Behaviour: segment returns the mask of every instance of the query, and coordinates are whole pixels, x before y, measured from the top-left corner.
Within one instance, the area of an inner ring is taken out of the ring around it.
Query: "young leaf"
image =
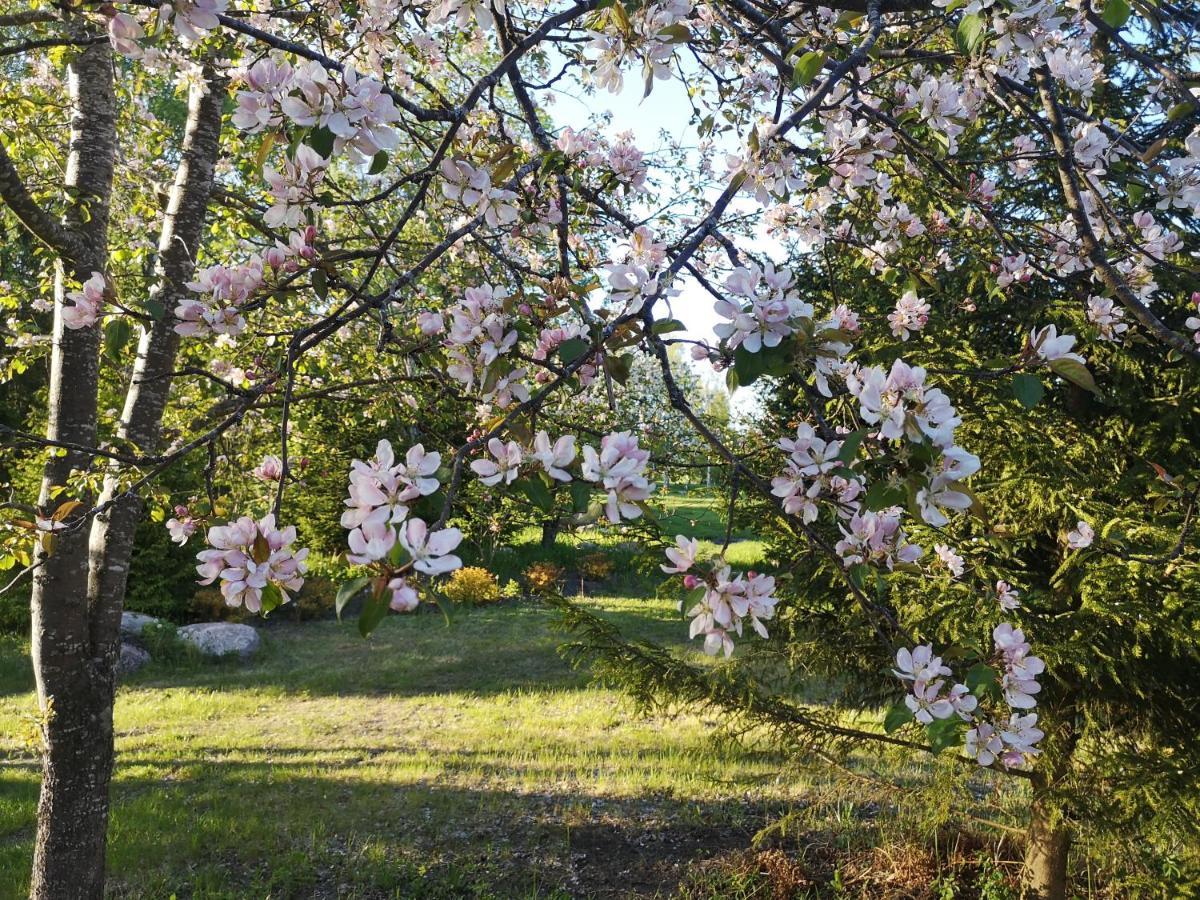
[[[368,585],[370,580],[369,576],[362,576],[344,583],[339,587],[335,599],[335,610],[337,618],[340,622],[342,612],[346,605]]]
[[[792,83],[793,87],[806,86],[812,83],[826,61],[826,54],[820,50],[815,50],[804,53],[797,61],[794,66]]]
[[[368,175],[378,175],[384,171],[389,161],[389,157],[386,151],[381,150],[373,156]]]
[[[558,348],[558,354],[561,360],[565,364],[569,364],[575,361],[587,351],[590,346],[588,342],[580,338],[572,338],[562,343]]]
[[[842,447],[836,458],[845,465],[849,465],[853,462],[864,439],[867,433],[867,429],[859,429],[847,435],[843,440]]]
[[[274,609],[281,605],[284,601],[281,589],[273,582],[268,582],[263,588],[261,594],[261,612],[264,617],[268,616]]]
[[[366,599],[358,620],[358,627],[360,634],[364,637],[368,637],[371,633],[387,615],[389,608],[388,591],[384,590],[374,592]]]
[[[955,715],[946,719],[936,720],[926,726],[926,733],[932,749],[936,754],[947,748],[953,746],[961,741],[965,723]]]
[[[962,52],[969,54],[973,52],[979,44],[985,34],[985,23],[983,18],[977,14],[963,15],[956,32],[956,42]]]
[[[312,129],[305,138],[305,142],[323,157],[327,159],[331,157],[335,141],[335,136],[331,130],[325,126],[321,125]]]
[[[1114,30],[1119,30],[1127,21],[1131,13],[1131,8],[1127,0],[1106,0],[1101,16],[1102,20]]]
[[[1015,396],[1023,407],[1028,410],[1032,410],[1043,398],[1045,391],[1042,381],[1035,375],[1027,373],[1020,373],[1013,376],[1012,389]]]
[[[530,500],[535,506],[544,511],[549,511],[553,509],[553,497],[550,491],[539,478],[526,477],[518,480],[515,484]]]
[[[891,734],[906,724],[914,719],[913,713],[906,704],[901,703],[894,705],[887,710],[883,722],[883,726],[886,733]]]
[[[105,355],[111,360],[115,362],[119,361],[121,352],[132,336],[132,327],[125,316],[118,316],[109,319],[104,328],[104,339]]]
[[[1085,365],[1076,360],[1065,358],[1060,358],[1049,361],[1049,368],[1059,376],[1094,394],[1099,395],[1100,391],[1092,375]]]
[[[964,683],[973,694],[980,697],[980,688],[986,689],[990,685],[997,684],[997,672],[992,668],[982,663],[974,666],[967,672]]]

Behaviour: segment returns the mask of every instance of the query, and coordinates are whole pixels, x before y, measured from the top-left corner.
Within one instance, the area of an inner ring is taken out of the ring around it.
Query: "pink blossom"
[[[80,290],[68,292],[66,298],[73,301],[73,306],[64,306],[62,310],[62,319],[65,327],[74,330],[94,325],[99,318],[107,289],[107,283],[104,276],[99,272],[93,272],[92,276],[83,284]]]
[[[1094,529],[1086,522],[1081,520],[1077,522],[1075,529],[1069,532],[1067,536],[1067,542],[1070,549],[1079,550],[1089,547],[1093,543],[1095,536]]]
[[[564,482],[572,481],[572,476],[567,469],[574,461],[577,454],[574,435],[566,435],[559,437],[552,446],[548,435],[545,431],[539,431],[535,437],[533,450],[529,456],[539,463],[547,474],[553,479]]]
[[[418,518],[410,518],[400,530],[400,541],[411,556],[416,570],[428,575],[436,575],[446,573],[462,567],[462,560],[451,553],[458,547],[462,540],[462,532],[456,528],[448,528],[433,532],[430,532],[425,522]]]
[[[660,566],[663,572],[670,574],[687,572],[695,563],[698,550],[698,542],[694,539],[689,539],[682,535],[676,535],[676,547],[670,547],[665,550],[665,555],[673,565],[669,566],[665,565]]]
[[[484,458],[472,461],[470,467],[479,477],[482,484],[493,486],[502,483],[506,485],[511,484],[518,476],[519,472],[518,468],[522,460],[521,448],[514,440],[506,444],[497,438],[492,438],[488,443],[488,449],[494,460]]]

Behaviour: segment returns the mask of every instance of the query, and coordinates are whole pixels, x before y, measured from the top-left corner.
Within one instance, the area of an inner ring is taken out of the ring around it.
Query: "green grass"
[[[116,704],[117,755],[109,849],[110,893],[117,898],[401,898],[655,896],[754,898],[917,895],[1009,897],[1020,848],[1005,831],[1021,825],[1025,801],[1022,789],[976,772],[967,785],[955,764],[870,748],[848,760],[854,777],[843,777],[817,759],[785,758],[749,734],[740,744],[716,742],[720,721],[701,709],[670,718],[638,715],[621,695],[594,685],[559,656],[553,613],[528,600],[461,610],[450,625],[435,610],[390,618],[365,642],[351,623],[274,621],[263,626],[264,648],[250,663],[203,661],[182,653],[155,662],[120,686]],[[656,598],[658,551],[594,529],[567,536],[547,552],[531,528],[495,560],[494,571],[513,578],[534,559],[569,563],[582,547],[599,547],[619,564],[602,597],[579,599],[633,637],[649,639],[701,660],[672,597]],[[25,740],[35,707],[26,642],[0,636],[0,900],[26,895],[39,776],[36,755]],[[726,537],[720,497],[671,496],[661,530],[701,537],[706,553],[716,553]],[[761,544],[736,531],[725,557],[737,567],[769,567]],[[974,815],[1000,824],[980,829]],[[1090,859],[1103,859],[1103,848],[1089,848]]]
[[[716,746],[703,715],[666,720],[636,716],[616,694],[590,686],[558,656],[549,613],[529,604],[509,604],[466,611],[449,629],[436,613],[391,618],[366,642],[350,627],[327,622],[267,627],[265,651],[251,664],[210,663],[150,666],[121,686],[115,710],[118,754],[110,838],[111,885],[115,897],[247,897],[535,895],[558,889],[604,890],[618,873],[612,864],[579,866],[578,854],[607,857],[664,884],[675,877],[665,851],[744,846],[752,832],[799,797],[803,786],[774,780],[783,760],[760,750]],[[23,718],[34,710],[27,660],[13,640],[3,645],[0,690],[0,895],[17,897],[26,891],[38,777],[34,757],[21,742]],[[604,598],[591,603],[638,634],[678,644],[686,632],[670,601]],[[668,833],[664,853],[640,852],[637,839]]]
[[[462,610],[450,627],[437,612],[391,617],[365,642],[351,624],[271,622],[263,628],[265,648],[251,663],[212,663],[177,654],[129,678],[119,689],[115,710],[117,753],[109,850],[110,894],[129,898],[490,897],[669,896],[682,889],[696,896],[761,896],[761,867],[696,869],[700,861],[743,852],[761,828],[783,819],[821,846],[834,834],[840,853],[898,839],[903,829],[886,816],[866,821],[860,811],[881,808],[878,788],[844,785],[765,748],[751,736],[739,745],[715,742],[719,721],[701,710],[671,718],[640,716],[621,695],[595,686],[560,657],[552,613],[529,601]],[[39,775],[35,754],[25,740],[35,705],[26,646],[12,638],[0,642],[0,899],[26,894]],[[619,563],[605,596],[581,600],[634,636],[654,640],[701,659],[672,598],[653,597],[658,578],[638,574],[638,559],[655,572],[661,557],[600,531],[586,529],[545,552],[531,529],[503,556],[513,572],[537,558],[572,559],[579,545],[599,545]],[[715,553],[726,534],[718,497],[672,497],[662,531],[696,535]],[[929,775],[927,763],[872,755],[870,766],[887,759],[887,777],[912,785]],[[762,565],[762,546],[737,532],[726,556],[738,566]]]

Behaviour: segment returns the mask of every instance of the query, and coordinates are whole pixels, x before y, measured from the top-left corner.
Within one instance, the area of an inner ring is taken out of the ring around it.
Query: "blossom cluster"
[[[294,525],[278,530],[273,513],[257,521],[248,516],[244,516],[224,526],[215,526],[208,529],[207,540],[211,548],[199,553],[197,571],[204,586],[220,579],[220,591],[229,606],[244,606],[249,612],[258,613],[263,609],[264,592],[273,587],[279,591],[282,604],[290,601],[289,591],[299,590],[303,586],[308,549],[292,550],[297,535]]]
[[[519,337],[514,321],[506,306],[510,300],[507,288],[484,284],[466,289],[461,300],[449,309],[450,325],[445,342],[449,355],[448,375],[469,390],[478,390],[482,401],[494,403],[500,409],[528,400],[530,395],[524,380],[527,373],[524,368],[499,365],[498,361],[510,353],[516,345]],[[443,330],[435,322],[429,321],[422,325],[423,330]]]
[[[393,560],[397,548],[407,554],[407,562],[396,571],[389,567],[388,589],[391,593],[390,607],[399,611],[409,611],[417,605],[420,596],[401,570],[407,566],[427,576],[444,574],[461,567],[461,558],[454,554],[464,537],[458,528],[431,529],[423,519],[409,515],[411,504],[436,492],[440,484],[437,474],[442,459],[439,452],[429,452],[420,444],[409,447],[402,462],[397,460],[390,441],[381,439],[371,460],[353,460],[341,525],[349,530],[347,560],[355,564],[370,565]]]
[[[642,516],[640,503],[650,497],[656,487],[644,476],[651,452],[639,447],[637,437],[629,432],[615,432],[602,438],[599,451],[589,445],[584,445],[581,475],[585,481],[598,482],[606,494],[604,507],[607,518],[614,524],[624,519],[631,520]]]
[[[710,569],[697,575],[691,571],[696,565],[698,542],[678,534],[675,547],[668,548],[665,552],[670,564],[660,566],[667,574],[682,574],[685,587],[689,589],[703,588],[703,593],[699,600],[686,614],[692,618],[688,637],[704,636],[704,652],[712,656],[722,652],[727,657],[732,654],[734,647],[733,635],[742,636],[746,621],[764,639],[769,636],[764,622],[773,619],[778,598],[774,596],[776,583],[774,577],[750,571],[734,574],[729,566],[719,559]]]
[[[655,487],[645,476],[650,452],[639,447],[637,437],[628,432],[617,432],[602,437],[599,450],[590,445],[583,446],[578,476],[582,481],[597,483],[605,492],[604,512],[611,523],[640,518],[643,512],[640,504],[650,497]],[[534,438],[532,448],[525,451],[515,440],[506,442],[494,437],[487,442],[488,456],[473,460],[470,466],[483,484],[490,486],[508,486],[520,476],[520,468],[527,458],[534,463],[553,481],[565,483],[574,480],[572,472],[578,454],[575,435],[563,435],[552,442],[547,432],[539,431]]]
[[[80,290],[68,292],[65,297],[73,302],[71,306],[64,305],[62,312],[62,319],[65,327],[74,330],[92,326],[97,322],[101,314],[107,290],[107,281],[101,272],[93,272],[92,276],[82,285]]]
[[[800,299],[795,287],[793,274],[789,268],[776,269],[768,262],[764,268],[754,263],[737,267],[725,281],[724,286],[729,293],[742,300],[737,303],[723,298],[714,304],[715,311],[729,322],[717,323],[713,331],[733,349],[740,346],[755,354],[763,348],[776,347],[799,327],[798,319],[812,319],[813,307]]]
[[[400,138],[393,124],[401,119],[400,112],[379,81],[347,67],[339,78],[331,76],[327,68],[313,60],[294,65],[269,56],[255,62],[244,74],[246,89],[238,91],[233,121],[238,128],[251,133],[282,128],[287,122],[302,128],[326,128],[334,137],[332,152],[337,155],[344,151],[359,160],[371,159],[380,152],[395,149]]]
[[[519,212],[514,201],[518,198],[513,191],[493,186],[490,174],[486,168],[473,166],[465,160],[443,160],[440,168],[442,176],[441,189],[444,197],[457,202],[483,216],[486,224],[493,228],[509,226],[516,222]]]
[[[955,716],[972,726],[965,735],[965,752],[985,767],[999,761],[1004,767],[1014,767],[1040,752],[1036,745],[1044,735],[1036,726],[1038,715],[1026,712],[1036,706],[1036,694],[1041,690],[1036,677],[1046,670],[1043,661],[1032,654],[1022,631],[1003,622],[993,630],[994,658],[1000,670],[998,684],[1002,696],[1010,711],[1006,722],[996,723],[982,716],[977,696],[964,684],[946,681],[954,674],[933,651],[932,645],[920,645],[912,649],[902,648],[897,651],[894,675],[910,684],[904,703],[917,722],[926,725]]]
[[[269,280],[269,273],[297,272],[301,261],[315,258],[316,230],[312,225],[291,233],[286,244],[280,241],[263,252],[251,255],[245,262],[237,264],[217,264],[198,270],[194,279],[185,285],[197,296],[183,298],[173,311],[178,321],[174,331],[185,336],[201,336],[213,333],[232,338],[244,331],[247,324],[241,308],[263,291]]]

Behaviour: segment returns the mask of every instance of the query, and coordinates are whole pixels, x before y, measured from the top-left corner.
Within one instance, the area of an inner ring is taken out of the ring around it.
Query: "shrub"
[[[602,581],[611,576],[614,570],[614,563],[608,556],[601,552],[595,552],[583,556],[579,561],[579,570],[586,579],[594,581]]]
[[[207,587],[196,591],[193,596],[189,608],[189,617],[198,621],[231,621],[240,622],[250,617],[242,606],[229,606],[218,589],[211,587]]]
[[[443,586],[442,591],[446,598],[456,603],[466,603],[482,604],[499,601],[501,594],[499,585],[494,575],[483,567],[466,567],[454,571]]]
[[[314,577],[308,576],[298,594],[294,595],[293,602],[284,607],[283,610],[293,609],[292,615],[302,621],[325,618],[333,614],[336,606],[337,585],[327,577],[318,576]]]
[[[147,614],[179,623],[186,620],[197,580],[195,554],[196,546],[181,546],[171,541],[169,533],[161,522],[144,520],[137,527],[128,578],[124,609]]]
[[[169,622],[148,623],[138,635],[138,641],[144,646],[154,662],[175,663],[198,660],[202,658],[200,651],[194,646],[185,642],[179,637],[177,626]]]
[[[556,589],[559,582],[563,575],[563,569],[555,564],[547,562],[535,562],[525,569],[523,576],[528,588],[534,593],[549,593]]]

